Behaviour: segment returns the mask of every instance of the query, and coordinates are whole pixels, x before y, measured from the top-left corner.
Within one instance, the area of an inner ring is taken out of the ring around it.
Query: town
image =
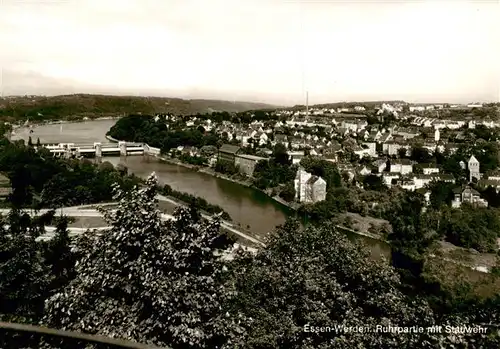
[[[7,1],[0,3],[0,115],[0,349],[113,348],[170,349],[449,349],[500,348],[500,196],[499,1],[294,1],[163,0]]]
[[[90,237],[110,246],[109,253],[120,255],[125,247],[121,245],[123,226],[137,223],[141,234],[128,236],[125,244],[137,244],[145,238],[150,249],[161,248],[167,243],[155,225],[165,224],[175,232],[173,244],[188,243],[197,252],[197,234],[185,242],[184,234],[193,234],[192,225],[209,224],[200,228],[207,243],[221,232],[225,238],[223,254],[230,257],[226,263],[241,263],[237,250],[242,247],[256,258],[286,241],[285,251],[292,251],[313,241],[321,242],[326,254],[342,252],[336,268],[351,268],[344,261],[358,254],[348,242],[347,235],[370,239],[388,246],[392,267],[411,273],[416,279],[404,279],[404,285],[420,288],[438,284],[445,292],[434,291],[427,297],[441,297],[434,308],[445,313],[447,299],[458,299],[456,293],[467,283],[467,297],[490,297],[498,291],[498,253],[500,245],[500,186],[498,136],[499,104],[447,105],[429,105],[417,106],[402,102],[367,102],[361,103],[342,103],[237,112],[216,111],[192,114],[157,113],[152,114],[137,112],[112,120],[83,120],[72,124],[32,124],[28,121],[2,124],[4,133],[0,161],[2,196],[7,207],[30,209],[49,216],[55,208],[72,217],[97,217],[101,214],[92,204],[118,198],[118,210],[128,215],[109,215],[104,226],[85,232],[68,226],[71,236],[59,222],[44,228],[45,233],[31,235],[41,249],[55,249],[54,264],[61,258],[74,258],[63,262],[69,267],[73,265],[81,252],[69,252],[70,236],[78,245]],[[135,176],[137,170],[151,163],[157,170],[164,166],[222,178],[257,190],[290,209],[286,223],[267,236],[261,232],[245,231],[231,224],[231,216],[222,208],[210,202],[211,197],[197,197],[207,179],[201,179],[194,191],[180,192],[167,185],[158,186],[154,175],[145,180]],[[105,121],[109,126],[102,131],[109,143],[70,143],[44,142],[39,138],[49,131],[64,137],[64,128],[77,127],[86,129]],[[155,219],[146,218],[152,212],[157,189],[164,200],[175,204],[170,212],[163,212]],[[385,255],[377,253],[368,259],[367,255],[355,260],[377,267]],[[14,226],[21,211],[11,211],[5,219],[7,226]],[[182,202],[203,213],[204,224],[193,213],[182,208]],[[112,194],[111,182],[129,193],[121,197]],[[113,157],[121,160],[116,168],[108,161]],[[59,310],[46,310],[36,314],[59,314]],[[58,315],[49,322],[59,328]],[[276,259],[285,262],[288,257],[277,255]],[[17,138],[25,132],[28,142]],[[215,218],[219,228],[210,230]],[[124,164],[138,163],[134,168],[128,168]],[[23,177],[27,173],[40,173],[36,176]],[[355,272],[352,276],[366,275],[366,272]],[[143,216],[137,220],[137,206]],[[17,159],[23,158],[23,166],[19,167]],[[70,281],[58,276],[63,284]],[[39,225],[34,217],[30,224]]]
[[[376,176],[386,187],[397,186],[407,190],[421,192],[429,205],[430,192],[427,188],[431,182],[441,182],[453,184],[452,207],[459,207],[463,201],[475,206],[488,206],[488,200],[481,196],[475,187],[482,191],[491,186],[497,193],[500,189],[500,177],[497,146],[499,134],[497,130],[500,126],[498,105],[471,104],[466,106],[450,105],[410,105],[401,103],[389,104],[383,103],[379,106],[367,107],[360,105],[338,108],[314,107],[295,110],[258,111],[246,114],[247,121],[217,120],[220,116],[198,116],[182,117],[170,115],[154,115],[154,123],[174,124],[182,120],[182,130],[202,130],[204,135],[215,134],[223,143],[218,148],[208,145],[200,147],[192,146],[192,138],[183,143],[181,139],[169,149],[168,154],[188,162],[209,165],[230,173],[236,169],[244,176],[253,177],[260,161],[268,161],[275,147],[280,144],[285,148],[291,164],[299,166],[303,157],[310,156],[335,164],[345,179],[362,188]],[[312,204],[326,199],[326,181],[320,177],[313,176],[302,169],[297,169],[294,184],[294,200]],[[459,161],[451,163],[460,157]]]

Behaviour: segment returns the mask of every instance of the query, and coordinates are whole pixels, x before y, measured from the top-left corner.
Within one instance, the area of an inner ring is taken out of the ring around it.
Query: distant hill
[[[32,120],[67,119],[77,119],[85,117],[94,118],[105,116],[118,116],[139,113],[145,114],[162,113],[171,113],[185,115],[217,111],[236,112],[251,110],[277,108],[268,104],[247,102],[197,99],[187,100],[178,98],[158,97],[118,96],[86,94],[74,94],[45,97],[39,96],[7,97],[0,100],[0,118],[7,120],[24,120],[28,117]]]
[[[357,105],[360,106],[364,106],[369,108],[373,108],[380,105],[384,103],[389,104],[407,104],[406,102],[399,100],[391,100],[389,101],[370,101],[348,102],[343,102],[327,103],[310,105],[309,107],[322,108],[340,108],[353,107]],[[303,105],[296,105],[287,109],[297,110],[298,109],[303,109],[307,106]]]

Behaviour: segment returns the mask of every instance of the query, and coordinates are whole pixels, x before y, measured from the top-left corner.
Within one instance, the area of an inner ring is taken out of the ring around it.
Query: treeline
[[[0,273],[2,277],[0,281],[0,321],[4,321],[33,324],[37,324],[41,317],[45,301],[67,285],[75,278],[75,264],[81,253],[72,249],[67,229],[68,219],[55,216],[55,211],[33,218],[14,208],[9,215],[1,218],[0,237]],[[54,238],[46,242],[37,240],[37,238],[45,233],[44,228],[48,225],[55,225]],[[5,346],[5,334],[0,334],[0,347],[23,347],[20,343],[11,343]]]
[[[289,220],[266,239],[266,245],[253,255],[240,250],[230,258],[219,258],[235,241],[220,233],[220,222],[207,222],[195,209],[181,209],[175,214],[176,220],[162,221],[157,207],[153,204],[158,181],[150,177],[145,188],[128,193],[117,191],[120,214],[106,216],[111,230],[101,235],[87,234],[76,239],[74,249],[70,248],[64,226],[60,224],[54,245],[47,254],[35,240],[40,224],[13,214],[0,235],[0,283],[1,319],[115,337],[177,349],[222,348],[267,349],[290,348],[445,348],[499,348],[500,296],[480,296],[467,292],[468,283],[445,287],[440,281],[424,279],[414,265],[403,265],[397,255],[393,255],[392,262],[370,259],[368,250],[339,233],[329,222],[303,228],[295,220]],[[419,211],[410,197],[398,208],[400,223],[395,225],[395,236],[419,236]],[[41,348],[37,339],[9,335],[1,333],[0,347]],[[370,329],[361,335],[356,331],[320,332],[320,327],[352,327]],[[400,328],[422,327],[425,331],[377,331],[380,325]],[[443,326],[443,331],[426,331],[431,326]],[[45,340],[49,347],[58,347],[56,342]],[[475,331],[460,331],[459,326],[466,326]],[[446,326],[457,330],[452,333],[444,330]],[[457,280],[464,280],[463,275],[456,275]],[[417,247],[425,250],[425,243]],[[76,344],[72,348],[84,348]]]
[[[35,150],[34,147],[25,145],[23,141],[12,143],[3,137],[0,141],[0,172],[4,172],[11,181],[12,193],[7,200],[16,207],[51,208],[88,204],[108,201],[112,201],[112,184],[117,183],[127,189],[139,183],[139,179],[128,175],[124,172],[117,170],[109,163],[104,163],[99,166],[87,161],[57,159],[46,149]]]
[[[165,185],[160,188],[161,194],[166,196],[170,196],[198,209],[206,212],[210,214],[217,214],[221,213],[221,218],[227,221],[231,221],[232,219],[229,214],[225,211],[219,206],[208,203],[204,198],[199,197],[186,193],[173,190],[169,185]]]
[[[199,148],[203,146],[215,146],[219,145],[219,138],[216,134],[209,132],[205,132],[203,129],[195,128],[184,129],[182,122],[178,125],[172,124],[167,125],[164,120],[161,122],[156,122],[152,116],[135,115],[131,115],[120,119],[109,131],[108,135],[116,139],[134,142],[142,142],[154,147],[160,148],[164,153],[179,146],[194,146]]]
[[[126,96],[95,95],[90,94],[76,94],[45,97],[41,96],[33,96],[0,99],[0,118],[6,121],[15,121],[20,120],[24,121],[28,118],[33,121],[80,119],[84,117],[94,118],[105,116],[120,116],[140,113],[144,114],[171,113],[178,115],[187,115],[199,113],[205,113],[211,110],[223,110],[231,112],[240,112],[245,110],[271,107],[265,104],[244,102],[233,102],[217,100],[185,100],[177,98]]]

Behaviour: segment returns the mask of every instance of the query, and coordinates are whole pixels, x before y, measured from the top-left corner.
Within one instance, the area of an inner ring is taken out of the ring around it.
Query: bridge
[[[117,143],[106,143],[96,142],[92,144],[59,143],[47,144],[42,144],[41,146],[47,149],[56,156],[60,156],[69,158],[74,157],[97,157],[118,155],[122,156],[133,155],[157,155],[160,153],[160,149],[151,147],[149,145],[141,143],[127,142],[121,141]]]

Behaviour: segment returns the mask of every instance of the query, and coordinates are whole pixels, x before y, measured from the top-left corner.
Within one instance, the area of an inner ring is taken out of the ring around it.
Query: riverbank
[[[469,252],[465,249],[443,242],[439,242],[440,245],[436,253],[429,256],[432,258],[436,258],[481,272],[488,273],[495,264],[495,256],[492,254],[474,254]],[[207,167],[202,167],[184,163],[178,159],[174,159],[164,156],[158,156],[158,160],[174,165],[181,166],[199,172],[203,173],[250,188],[252,188],[263,193],[276,202],[286,207],[295,213],[298,207],[285,201],[277,196],[271,196],[269,192],[256,188],[248,181],[239,180],[217,172],[211,168]],[[338,230],[366,238],[372,239],[389,245],[383,236],[368,232],[367,229],[353,229],[340,225],[335,225]],[[362,225],[367,225],[364,221],[370,218],[358,216],[363,222],[358,222]]]
[[[105,137],[106,139],[114,143],[119,143],[120,141],[106,134]]]
[[[30,122],[30,126],[40,126],[66,124],[74,124],[87,122],[107,120],[117,120],[121,118],[122,117],[108,117],[88,118],[82,117],[81,119],[67,120],[50,120],[42,121],[36,122],[38,121],[32,121]],[[12,124],[13,129],[16,129],[24,127],[30,127],[23,124]]]
[[[471,253],[459,247],[441,242],[436,252],[429,257],[436,258],[481,272],[488,273],[495,264],[495,259],[493,255],[485,254]],[[205,166],[201,166],[184,163],[179,159],[174,158],[164,155],[154,155],[160,162],[185,168],[193,171],[202,173],[255,190],[261,192],[276,203],[286,208],[291,212],[296,212],[298,208],[298,204],[289,203],[277,196],[273,196],[271,191],[262,190],[253,186],[250,180],[244,180],[236,178],[217,172],[212,168]],[[337,229],[350,234],[380,242],[389,246],[384,237],[373,233],[368,230],[372,224],[379,225],[372,222],[377,219],[370,217],[362,217],[358,215],[353,216],[353,214],[347,213],[352,220],[357,221],[352,227],[348,227],[341,225],[336,225]],[[119,140],[107,135],[106,137],[109,141],[118,142]],[[259,238],[259,234],[252,234],[255,238]]]
[[[114,117],[108,116],[110,117],[102,117],[94,118],[82,117],[81,119],[67,120],[51,120],[39,123],[33,123],[33,125],[45,125],[62,124],[66,124],[79,123],[89,121],[110,120],[117,120],[121,118],[122,117]]]

